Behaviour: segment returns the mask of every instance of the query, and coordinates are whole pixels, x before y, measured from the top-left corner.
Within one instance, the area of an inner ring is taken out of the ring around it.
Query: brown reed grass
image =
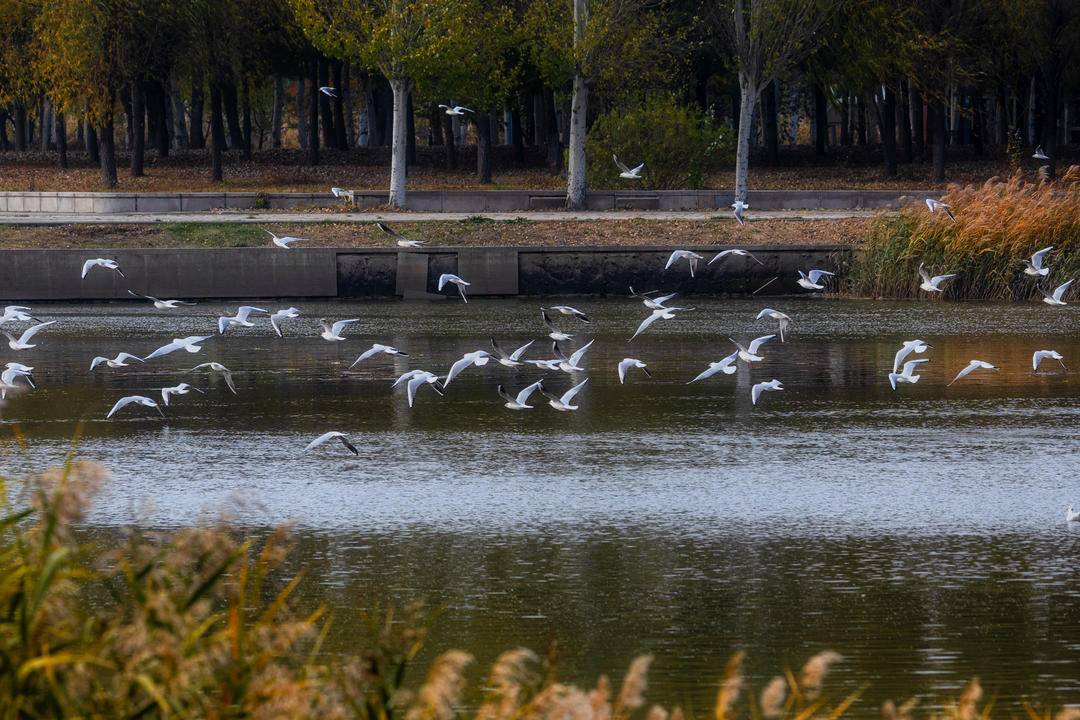
[[[920,199],[915,199],[896,215],[877,219],[857,254],[847,280],[847,292],[861,296],[902,298],[927,296],[919,287],[918,265],[923,262],[931,274],[957,273],[958,277],[943,284],[945,299],[1018,300],[1041,298],[1036,279],[1024,274],[1023,261],[1042,247],[1055,247],[1046,262],[1052,268],[1049,277],[1040,281],[1048,290],[1080,274],[1080,167],[1072,166],[1055,182],[1029,182],[1017,175],[1007,180],[992,178],[980,186],[950,187],[943,200],[951,205],[955,221],[943,213],[930,213]]]

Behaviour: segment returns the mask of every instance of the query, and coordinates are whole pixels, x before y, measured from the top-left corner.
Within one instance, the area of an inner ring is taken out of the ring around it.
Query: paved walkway
[[[537,211],[470,213],[432,212],[376,212],[354,213],[271,212],[165,213],[94,214],[0,213],[0,224],[13,225],[122,224],[146,224],[176,222],[195,223],[218,223],[285,224],[331,222],[346,223],[367,223],[382,221],[390,223],[456,221],[480,217],[496,221],[505,221],[523,219],[538,222],[561,221],[650,220],[678,220],[701,221],[719,218],[735,222],[730,211],[714,210],[710,211]],[[866,218],[888,211],[876,210],[777,210],[752,212],[747,215],[748,221],[775,220],[830,220],[850,218]]]

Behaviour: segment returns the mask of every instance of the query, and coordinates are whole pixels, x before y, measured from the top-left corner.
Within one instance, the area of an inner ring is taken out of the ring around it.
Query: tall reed
[[[950,187],[943,200],[952,206],[955,222],[942,212],[931,214],[920,199],[913,200],[896,215],[879,218],[857,252],[847,280],[847,292],[861,296],[900,298],[926,296],[919,288],[918,265],[923,262],[932,275],[956,273],[958,277],[944,284],[942,297],[954,299],[1009,300],[1041,298],[1035,278],[1024,274],[1023,260],[1047,245],[1055,248],[1046,261],[1053,271],[1041,282],[1048,290],[1080,274],[1080,168],[1073,166],[1056,182],[1027,182],[1017,175],[1005,182],[995,177],[978,187]]]

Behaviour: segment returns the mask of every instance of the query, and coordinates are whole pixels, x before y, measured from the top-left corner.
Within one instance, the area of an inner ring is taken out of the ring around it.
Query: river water
[[[284,323],[286,338],[274,337],[266,321],[209,341],[201,355],[176,354],[127,369],[87,371],[91,357],[125,351],[143,355],[174,337],[211,332],[223,304],[203,304],[166,314],[140,305],[38,306],[37,316],[61,322],[38,335],[38,348],[0,355],[35,366],[39,390],[11,397],[0,410],[3,471],[19,477],[58,463],[84,420],[79,456],[99,461],[113,472],[88,519],[86,533],[104,540],[131,525],[167,529],[227,516],[254,532],[291,521],[297,542],[295,568],[307,570],[306,600],[325,602],[342,618],[377,602],[417,598],[445,608],[429,650],[463,647],[487,665],[504,648],[561,643],[563,675],[586,683],[602,672],[617,674],[639,653],[655,653],[650,699],[707,710],[726,657],[745,648],[754,685],[828,647],[847,658],[830,679],[836,695],[869,682],[859,714],[873,715],[884,698],[947,697],[975,674],[1002,707],[1080,701],[1080,529],[1064,522],[1066,504],[1080,505],[1080,428],[1078,308],[1024,305],[843,301],[801,297],[767,301],[794,318],[787,342],[763,345],[764,362],[690,386],[685,382],[733,349],[729,340],[771,332],[775,322],[753,320],[762,301],[687,298],[696,309],[626,342],[648,310],[632,299],[574,300],[595,322],[560,321],[575,336],[568,349],[595,338],[583,375],[545,374],[558,392],[589,376],[576,413],[557,413],[535,395],[537,409],[519,413],[504,409],[494,387],[501,381],[514,391],[544,374],[535,369],[470,368],[440,397],[425,387],[412,410],[391,380],[412,367],[444,373],[453,360],[495,338],[510,348],[536,337],[528,357],[549,357],[536,301],[297,303],[304,316]],[[930,341],[920,383],[891,390],[885,377],[901,340]],[[132,393],[152,394],[183,379],[207,391],[175,398],[164,421],[151,409],[132,406],[105,420],[115,399]],[[307,441],[329,429],[348,431],[361,453],[355,458],[335,443],[303,455]],[[231,395],[220,379],[180,371],[212,358],[233,369],[239,394]],[[360,318],[340,344],[318,339],[318,318]],[[377,356],[348,372],[348,364],[373,341],[396,345],[410,357]],[[625,356],[645,360],[654,378],[636,372],[620,387],[614,365]],[[977,372],[949,388],[944,385],[973,357],[994,363],[1000,372]],[[1033,375],[1030,355],[1041,348],[1063,353],[1069,373],[1051,360]],[[774,377],[785,386],[751,406],[750,386]],[[333,644],[347,650],[355,628],[345,621]]]

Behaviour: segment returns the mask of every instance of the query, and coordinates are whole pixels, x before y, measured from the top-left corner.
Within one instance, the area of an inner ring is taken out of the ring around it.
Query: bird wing
[[[1060,302],[1062,297],[1076,279],[1071,279],[1056,288],[1053,293],[1053,299]]]
[[[621,172],[628,173],[630,172],[629,168],[623,163],[619,160],[617,156],[613,154],[613,160],[614,162]]]
[[[522,356],[527,349],[536,341],[532,340],[527,343],[521,346],[515,350],[510,354],[509,359],[513,361],[519,361]]]
[[[775,333],[770,335],[758,337],[751,342],[748,348],[748,352],[751,354],[756,355],[759,348],[768,341],[776,337]]]
[[[751,258],[760,265],[764,266],[764,262],[759,259],[754,255],[748,251],[743,250],[742,253]]]
[[[563,405],[568,405],[572,400],[580,391],[589,380],[589,378],[585,378],[582,382],[574,386],[568,390],[561,396],[560,401]]]
[[[560,332],[558,328],[554,324],[552,320],[545,310],[541,308],[541,312],[544,325],[548,327],[552,332]]]
[[[709,261],[708,265],[710,265],[717,260],[721,259],[733,253],[735,250],[729,249],[718,253]]]
[[[656,310],[640,324],[634,334],[630,339],[631,341],[643,332],[658,319],[664,315],[668,311],[663,309]]]
[[[689,384],[712,377],[723,369],[720,362],[715,363],[711,363],[709,367],[686,384]]]
[[[751,390],[752,404],[755,406],[759,398],[767,383],[759,383],[752,386]]]
[[[957,276],[956,274],[944,274],[946,275],[935,276],[930,279],[930,283],[936,286],[941,282],[953,278]]]
[[[642,163],[630,170],[630,174],[638,175],[643,169],[646,163]]]
[[[102,363],[107,362],[107,358],[101,356],[97,356],[92,359],[90,367],[91,372],[99,365]]]
[[[380,346],[376,344],[359,355],[349,367],[351,368],[381,351]]]
[[[128,294],[138,298],[144,299],[156,302],[159,301],[158,298],[151,296],[140,294],[133,291],[129,289]]]
[[[158,348],[144,358],[145,360],[149,360],[169,354],[178,350],[184,345],[179,341],[175,341]]]
[[[26,329],[22,334],[19,340],[19,344],[25,344],[42,329],[59,321],[48,321],[48,322],[37,324]]]
[[[443,386],[447,385],[463,371],[475,363],[475,357],[465,356],[457,361],[452,365]]]
[[[808,275],[808,279],[813,283],[818,283],[819,279],[824,276],[833,276],[836,274],[829,271],[819,270],[815,269],[810,271]]]
[[[669,269],[672,265],[676,261],[683,256],[683,251],[677,250],[672,252],[666,264],[664,270]]]
[[[1044,260],[1047,254],[1052,251],[1054,246],[1049,246],[1034,253],[1031,257],[1031,264],[1036,269],[1042,269]]]
[[[914,345],[904,344],[897,352],[894,357],[893,372],[896,372],[905,358],[913,352]]]
[[[499,384],[497,387],[497,391],[501,398],[503,398],[506,402],[511,403],[515,403],[517,402],[516,398],[508,393],[503,385]]]
[[[897,386],[896,385],[897,378],[899,377],[899,374],[895,372],[888,373],[888,378],[891,388],[895,391]]]
[[[475,111],[466,107],[462,106],[457,106],[456,109],[467,112],[475,112]]]
[[[145,361],[142,358],[126,352],[121,352],[116,356],[115,361],[120,362],[124,362],[128,360],[133,360],[137,361],[141,363]]]
[[[232,375],[232,372],[226,369],[222,369],[222,373],[227,386],[234,395],[237,394],[236,386],[235,386]]]
[[[923,358],[909,361],[904,363],[902,373],[900,374],[910,377],[918,365],[929,362],[929,359]]]
[[[525,405],[531,395],[537,388],[541,387],[541,381],[537,381],[521,390],[514,400],[517,404]]]
[[[447,282],[452,281],[450,280],[456,276],[449,274],[442,274],[439,279],[438,284],[438,290],[442,291],[445,286]]]
[[[573,366],[577,368],[580,361],[588,351],[595,340],[591,340],[581,347],[572,354],[569,359],[569,363]]]
[[[427,383],[427,378],[423,373],[410,379],[407,384],[407,389],[408,403],[410,408],[413,407],[417,388],[423,384]]]
[[[323,444],[336,437],[341,437],[343,433],[336,431],[330,431],[321,435],[308,443],[303,452],[307,452]]]
[[[651,299],[653,302],[659,305],[662,305],[667,302],[676,297],[678,293],[674,293],[666,295]]]
[[[247,321],[252,312],[257,312],[268,313],[267,310],[251,306],[240,306],[237,311],[236,318],[242,321]]]
[[[340,335],[343,330],[351,323],[359,322],[358,318],[352,319],[339,320],[332,325],[331,332],[334,335]]]
[[[85,278],[90,269],[91,269],[98,264],[98,260],[94,259],[91,259],[84,262],[81,273],[81,277]]]
[[[122,398],[117,401],[107,415],[106,419],[112,417],[117,411],[130,404],[139,400],[142,396],[128,396]]]
[[[417,370],[411,370],[404,373],[397,378],[391,387],[396,387],[406,380],[412,378],[423,371]]]
[[[625,375],[628,368],[633,364],[633,360],[629,359],[625,359],[619,362],[617,367],[619,379],[621,384],[625,382]]]
[[[287,315],[279,315],[278,313],[274,313],[274,314],[270,316],[270,322],[275,332],[279,337],[283,337],[282,333],[279,326],[278,327],[277,321],[279,318],[284,319]]]
[[[968,363],[970,364],[963,368],[949,384],[950,385],[956,382],[969,374],[975,370],[979,365]]]
[[[396,239],[404,240],[405,238],[399,233],[383,223],[377,221],[376,225],[382,232]]]
[[[496,341],[494,338],[490,338],[490,343],[493,350],[497,356],[503,359],[516,359],[511,357]]]

